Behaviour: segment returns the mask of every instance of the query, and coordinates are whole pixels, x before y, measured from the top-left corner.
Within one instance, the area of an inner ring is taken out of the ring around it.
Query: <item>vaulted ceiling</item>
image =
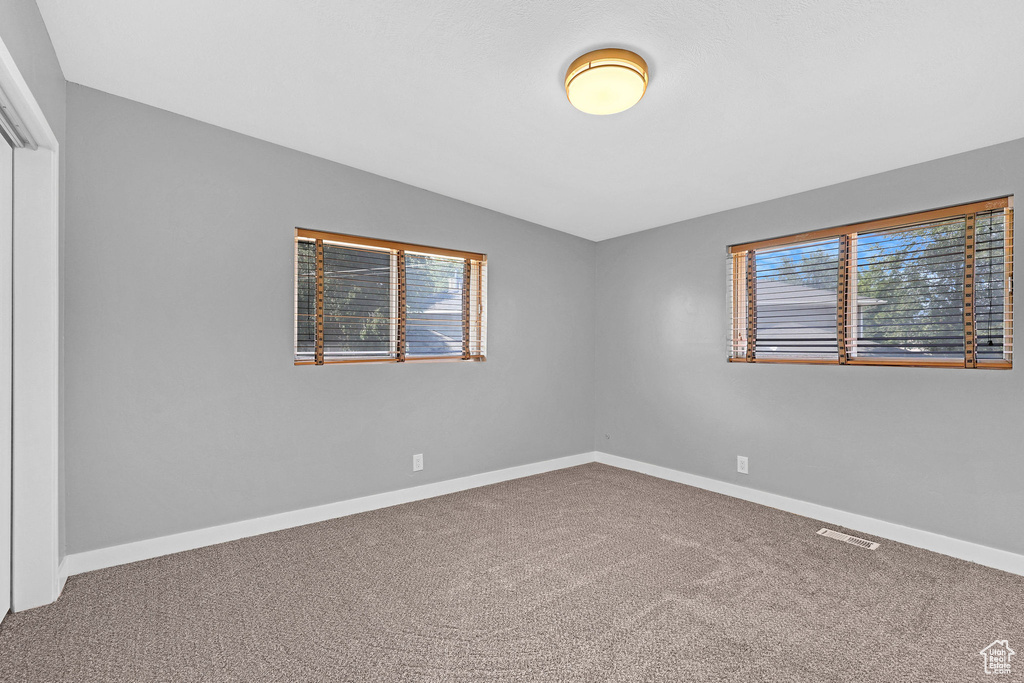
[[[861,0],[842,2],[814,0],[518,0],[492,3],[475,0],[37,0],[68,80],[588,238],[598,240],[1024,137],[1024,3],[1019,0]],[[650,64],[651,82],[645,98],[633,109],[607,118],[582,114],[566,101],[562,81],[569,62],[588,50],[611,46],[635,50]]]

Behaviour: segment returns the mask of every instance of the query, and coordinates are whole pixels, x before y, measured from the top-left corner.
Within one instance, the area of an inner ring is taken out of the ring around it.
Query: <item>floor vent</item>
[[[879,548],[880,544],[829,529],[823,528],[816,533],[820,535],[871,550]]]

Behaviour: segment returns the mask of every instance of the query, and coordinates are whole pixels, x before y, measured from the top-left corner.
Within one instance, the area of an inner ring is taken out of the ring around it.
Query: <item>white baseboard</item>
[[[280,530],[443,495],[592,462],[596,453],[589,452],[389,492],[288,512],[89,551],[71,554],[65,557],[66,576],[129,563]]]
[[[60,597],[69,575],[68,572],[68,556],[65,556],[59,563],[57,575],[57,584],[55,592],[55,600]]]
[[[61,589],[68,576],[294,527],[429,498],[592,462],[597,462],[700,488],[906,544],[1024,576],[1024,556],[857,514],[601,452],[589,452],[365,497],[95,550],[67,555],[59,571]]]
[[[596,452],[596,461],[605,464],[708,490],[854,530],[1020,575],[1024,575],[1024,555],[1017,554],[865,516],[717,480],[601,452]]]

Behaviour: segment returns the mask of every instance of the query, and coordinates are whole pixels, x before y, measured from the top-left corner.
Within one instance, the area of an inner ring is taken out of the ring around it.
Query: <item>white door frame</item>
[[[54,134],[5,44],[0,38],[0,88],[39,149],[15,149],[14,174],[13,317],[13,386],[12,453],[13,465],[12,610],[21,611],[55,601],[63,584],[59,567],[59,508],[60,367],[61,353],[60,320],[59,144]]]
[[[0,622],[10,609],[12,587],[11,576],[11,518],[12,496],[11,477],[12,471],[11,446],[11,406],[12,391],[11,378],[12,360],[11,337],[11,304],[13,227],[13,147],[9,145],[6,139],[0,138],[0,440],[0,498],[0,581]]]

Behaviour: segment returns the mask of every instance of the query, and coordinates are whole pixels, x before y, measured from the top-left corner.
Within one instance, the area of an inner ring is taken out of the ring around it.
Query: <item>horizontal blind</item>
[[[463,289],[465,260],[461,259],[413,254],[407,254],[405,258],[406,288],[406,326],[407,344],[406,351],[408,358],[425,357],[457,357],[463,354]]]
[[[748,325],[747,316],[746,277],[747,264],[746,260],[747,256],[746,252],[740,252],[729,256],[729,268],[727,281],[729,299],[731,307],[730,359],[744,359],[747,354],[747,329]]]
[[[729,360],[745,361],[1009,368],[1012,360],[1013,226],[1012,197],[1007,197],[728,247],[730,318]]]
[[[298,241],[296,245],[296,300],[295,351],[297,360],[313,361],[315,357],[317,335],[316,330],[317,317],[316,312],[317,271],[316,264],[316,245],[313,240]]]
[[[856,239],[855,257],[857,300],[849,315],[850,358],[904,358],[911,357],[953,359],[964,359],[964,253],[966,220],[961,218],[936,222],[910,228],[888,230],[859,234]]]
[[[392,253],[388,250],[361,248],[325,243],[323,247],[324,317],[323,343],[325,360],[396,358],[397,349],[392,341],[397,317],[395,290],[392,275]]]
[[[295,332],[295,362],[299,364],[440,359],[484,360],[486,350],[486,256],[437,248],[436,253],[422,253],[423,246],[301,230],[296,235]]]
[[[486,333],[487,321],[487,270],[485,261],[470,259],[468,261],[470,273],[469,290],[469,299],[467,308],[468,340],[466,351],[467,357],[486,357],[487,352],[486,345],[487,337]]]
[[[756,321],[755,358],[835,359],[838,355],[836,342],[837,316],[836,298],[839,257],[839,239],[831,239],[798,245],[755,251],[756,295],[754,309]]]
[[[1012,231],[1007,228],[1012,213],[1004,210],[976,214],[975,309],[977,335],[977,356],[979,364],[1010,360],[1012,355],[1012,252]]]

